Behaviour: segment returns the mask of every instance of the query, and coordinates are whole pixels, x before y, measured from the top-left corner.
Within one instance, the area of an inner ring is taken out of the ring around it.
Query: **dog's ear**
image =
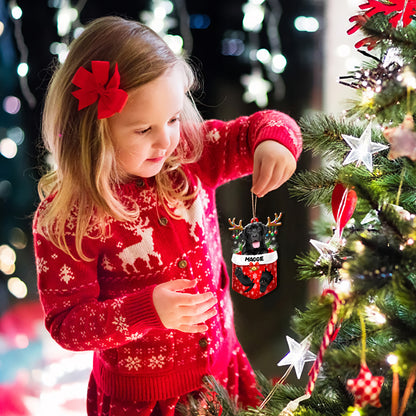
[[[261,223],[262,233],[264,237],[266,236],[268,231],[268,227],[265,224]]]

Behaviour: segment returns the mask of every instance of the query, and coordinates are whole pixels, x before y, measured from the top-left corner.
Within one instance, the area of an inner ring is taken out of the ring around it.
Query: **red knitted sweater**
[[[120,191],[125,200],[139,203],[142,215],[133,222],[108,221],[111,233],[107,238],[96,239],[86,235],[83,240],[83,249],[93,262],[75,261],[57,248],[37,232],[37,219],[52,198],[47,198],[40,205],[36,213],[33,229],[40,299],[44,308],[46,328],[62,347],[72,350],[94,350],[93,374],[99,387],[107,394],[126,400],[160,400],[181,395],[200,388],[202,376],[209,374],[219,377],[226,372],[233,353],[240,351],[240,361],[246,362],[235,335],[227,274],[221,252],[220,237],[215,202],[215,189],[224,183],[250,173],[252,169],[252,156],[255,148],[262,140],[273,139],[285,145],[297,159],[302,148],[299,128],[291,118],[280,112],[268,110],[227,122],[213,120],[205,122],[207,141],[202,157],[197,163],[186,166],[186,172],[191,182],[200,188],[199,194],[191,206],[177,211],[182,219],[173,219],[157,201],[152,179],[134,181],[121,186]],[[157,315],[152,300],[154,286],[172,279],[197,279],[198,283],[194,290],[200,292],[211,291],[218,296],[218,314],[207,322],[209,329],[205,333],[191,334],[165,328]],[[68,218],[66,232],[68,244],[74,250],[75,215]],[[248,363],[247,389],[254,388],[254,378]]]

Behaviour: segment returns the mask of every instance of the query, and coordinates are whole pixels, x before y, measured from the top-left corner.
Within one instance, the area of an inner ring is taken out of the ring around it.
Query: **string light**
[[[19,98],[14,96],[6,96],[3,101],[3,110],[7,113],[12,115],[17,114],[20,110],[21,106],[21,102]]]
[[[57,32],[59,36],[63,37],[69,34],[72,28],[73,23],[77,20],[78,16],[78,10],[70,6],[69,0],[62,0],[61,5],[58,11],[57,16]]]
[[[86,0],[79,1],[75,7],[71,6],[71,0],[60,0],[51,4],[50,7],[58,9],[55,16],[56,20],[56,29],[57,33],[60,38],[60,41],[51,43],[49,49],[50,53],[57,56],[58,61],[63,64],[69,52],[69,46],[70,40],[78,37],[84,29],[79,20],[80,14],[85,5]]]
[[[309,32],[314,32],[318,31],[320,26],[319,22],[316,18],[312,17],[299,16],[295,19],[294,23],[295,27],[298,31]]]
[[[246,102],[255,102],[258,107],[266,107],[268,103],[268,93],[272,88],[272,84],[268,81],[263,78],[261,72],[258,70],[254,70],[250,75],[243,75],[241,78],[241,83],[246,87],[246,91],[243,95],[243,100]]]
[[[265,12],[263,6],[257,2],[250,1],[242,6],[244,14],[243,22],[243,26],[244,30],[252,32],[259,32],[262,28],[264,17]]]
[[[10,4],[10,13],[13,19],[18,20],[22,18],[23,12],[21,8],[17,5],[15,1],[11,1]]]
[[[13,295],[18,299],[24,299],[27,295],[28,292],[26,284],[19,278],[17,277],[12,277],[8,279],[7,285],[9,292]]]
[[[28,57],[28,49],[25,43],[22,31],[22,26],[21,19],[23,15],[22,9],[17,5],[16,1],[9,1],[9,8],[10,14],[14,23],[15,32],[14,30],[17,49],[19,50],[20,56],[20,62],[17,68],[17,72],[19,76],[19,80],[20,86],[22,93],[26,100],[30,108],[34,108],[36,104],[36,99],[30,90],[28,85],[27,76],[29,72]]]
[[[387,363],[391,366],[393,366],[397,365],[399,360],[397,355],[393,354],[389,354],[386,359]]]
[[[367,316],[368,321],[378,325],[382,325],[386,323],[386,319],[385,315],[381,313],[380,309],[375,305],[369,305],[365,307],[365,311]]]
[[[4,274],[9,275],[13,274],[15,271],[16,254],[13,248],[6,244],[0,246],[0,269]]]
[[[245,52],[244,56],[248,56],[252,67],[251,73],[241,76],[241,82],[245,89],[243,96],[243,100],[247,102],[255,102],[258,107],[266,107],[269,101],[268,94],[274,89],[275,98],[279,99],[283,98],[285,91],[283,80],[280,76],[285,70],[287,63],[286,57],[282,54],[281,47],[281,43],[278,29],[282,11],[280,4],[278,0],[249,0],[242,6],[243,14],[242,26],[243,30],[243,38],[238,34],[232,38],[224,39],[223,44],[223,54],[235,56],[240,56]],[[268,42],[267,46],[260,45],[260,41],[264,39]],[[248,31],[248,42],[244,43],[244,35]],[[266,37],[260,36],[261,31],[266,33]]]
[[[8,138],[4,138],[0,140],[0,154],[4,157],[8,159],[13,159],[16,155],[18,150],[17,145],[12,139]]]
[[[173,2],[166,0],[152,0],[151,5],[151,10],[143,11],[140,15],[141,21],[150,27],[162,37],[175,54],[180,55],[186,50],[188,54],[192,54],[193,40],[190,27],[200,29],[207,28],[210,24],[210,18],[206,15],[189,15],[186,9],[185,2],[180,1],[176,2],[176,10]],[[173,28],[179,25],[180,35],[174,35],[167,33]],[[175,11],[177,18],[173,17]]]

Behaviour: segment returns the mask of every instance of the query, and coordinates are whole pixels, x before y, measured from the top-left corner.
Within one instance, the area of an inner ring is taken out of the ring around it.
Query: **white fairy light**
[[[50,46],[49,51],[53,54],[58,56],[58,59],[60,63],[64,62],[69,52],[69,48],[67,44],[63,42],[53,42]]]
[[[183,50],[183,46],[184,42],[182,37],[178,35],[172,35],[168,34],[163,37],[163,38],[168,45],[176,55],[179,55]]]
[[[286,57],[282,54],[281,53],[273,54],[271,67],[272,71],[278,74],[283,73],[287,65],[287,61]]]
[[[389,354],[386,359],[387,363],[391,366],[397,365],[398,361],[399,361],[398,356],[392,353],[393,354]]]
[[[314,17],[299,16],[295,19],[294,23],[295,27],[298,31],[311,32],[315,32],[319,30],[320,24],[319,26],[319,21]]]
[[[381,313],[380,309],[375,305],[373,304],[374,305],[369,305],[365,307],[365,311],[367,316],[368,321],[378,325],[382,325],[386,323],[387,321],[385,315]]]
[[[243,27],[246,31],[257,32],[261,30],[264,18],[264,7],[260,4],[255,4],[250,2],[243,5],[244,18],[243,19]]]
[[[263,64],[268,64],[271,62],[272,58],[271,54],[270,53],[267,49],[263,48],[256,50],[256,59],[262,63]]]
[[[57,31],[58,35],[62,37],[68,35],[71,30],[73,24],[78,17],[78,10],[74,8],[70,7],[67,1],[63,1],[62,5],[59,9],[57,15]]]
[[[247,102],[254,102],[260,107],[266,107],[268,103],[268,98],[267,94],[272,88],[272,84],[268,81],[263,78],[260,71],[255,70],[249,75],[245,75],[241,76],[241,80],[242,84],[246,87],[246,91],[243,95],[243,100]]]
[[[4,157],[8,159],[12,159],[16,156],[18,149],[17,145],[12,139],[8,138],[4,138],[0,140],[0,154]]]
[[[26,62],[22,62],[18,65],[17,70],[17,72],[20,77],[26,77],[29,71],[29,67],[27,63]]]
[[[16,259],[16,255],[15,250],[5,243],[4,245],[0,246],[0,270],[4,273],[8,275],[14,273]]]
[[[4,31],[4,24],[1,20],[0,22],[0,37],[1,37]]]
[[[23,299],[27,296],[28,290],[26,285],[20,278],[16,277],[12,277],[8,279],[7,284],[8,289],[10,293],[18,299]]]
[[[14,2],[11,2],[10,7],[10,12],[13,19],[18,20],[22,18],[23,12],[21,8]]]

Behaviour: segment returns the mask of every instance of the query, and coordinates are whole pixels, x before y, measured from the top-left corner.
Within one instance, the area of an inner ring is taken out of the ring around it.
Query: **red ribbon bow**
[[[117,63],[115,65],[115,69],[112,77],[108,82],[110,63],[107,61],[91,61],[92,73],[82,67],[77,70],[71,82],[81,89],[72,92],[72,95],[79,100],[78,111],[93,104],[98,100],[97,113],[97,118],[102,119],[110,117],[116,113],[121,111],[126,103],[128,96],[127,92],[118,88],[120,83],[120,76]]]

